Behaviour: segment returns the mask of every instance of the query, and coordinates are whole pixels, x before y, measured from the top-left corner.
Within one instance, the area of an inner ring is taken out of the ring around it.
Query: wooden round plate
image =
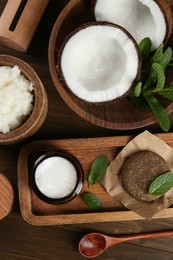
[[[54,82],[55,86],[62,98],[70,108],[80,116],[86,120],[94,124],[98,125],[102,127],[120,130],[127,130],[139,128],[149,125],[156,122],[157,120],[153,113],[149,111],[143,111],[137,108],[128,98],[128,97],[111,104],[102,104],[98,105],[79,101],[73,95],[68,93],[63,87],[58,77],[56,68],[58,57],[58,52],[66,36],[73,30],[79,26],[85,23],[93,20],[91,12],[91,0],[71,0],[62,11],[57,20],[52,31],[49,44],[48,57],[49,55],[49,66],[52,78]],[[173,109],[173,103],[165,100],[162,104],[165,108],[168,115]]]

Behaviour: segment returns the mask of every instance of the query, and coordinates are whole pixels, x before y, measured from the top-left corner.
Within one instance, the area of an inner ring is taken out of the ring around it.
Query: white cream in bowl
[[[32,112],[33,108],[33,96],[32,92],[34,88],[33,89],[33,84],[22,75],[20,70],[18,66],[11,67],[9,66],[0,66],[0,133],[5,134],[15,129],[20,126],[26,117]]]
[[[43,161],[39,163],[35,170],[35,182],[37,187],[42,194],[51,199],[60,199],[65,197],[71,194],[75,188],[77,183],[77,172],[75,168],[71,162],[65,158],[57,156],[53,156],[43,160]]]

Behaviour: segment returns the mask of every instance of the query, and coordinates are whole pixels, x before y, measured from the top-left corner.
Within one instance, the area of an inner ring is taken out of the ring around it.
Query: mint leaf
[[[172,58],[173,53],[171,48],[169,46],[165,51],[162,58],[161,62],[161,66],[162,65],[165,70],[166,68],[169,64]]]
[[[149,188],[149,194],[152,195],[162,195],[166,193],[168,191],[173,187],[173,172],[167,172],[163,174],[156,178],[151,184]]]
[[[100,210],[103,206],[102,201],[94,194],[88,192],[81,195],[81,196],[86,205],[88,205],[92,210],[96,211]]]
[[[153,63],[152,66],[153,71],[155,72],[155,76],[157,77],[157,86],[156,84],[155,92],[156,92],[163,89],[164,88],[165,80],[165,75],[164,71],[163,66],[157,63]]]
[[[159,102],[151,93],[147,92],[143,93],[144,96],[153,112],[157,118],[158,121],[161,128],[166,132],[168,132],[170,128],[170,122],[169,118],[164,109]]]
[[[135,97],[139,97],[141,93],[142,83],[143,82],[138,82],[134,88],[133,93]]]
[[[163,58],[163,42],[156,50],[154,56],[153,56],[151,61],[153,62],[151,63],[160,63]]]
[[[159,95],[161,95],[167,99],[171,101],[173,101],[173,88],[168,89],[170,88],[166,89],[164,89],[158,92]]]
[[[149,55],[150,55],[152,43],[151,44],[151,39],[148,37],[144,38],[139,44],[139,50],[141,55],[144,60],[148,59]]]
[[[91,167],[88,179],[89,185],[92,185],[102,180],[104,176],[109,163],[109,161],[106,155],[101,155],[97,157],[96,158],[93,162],[91,166]]]

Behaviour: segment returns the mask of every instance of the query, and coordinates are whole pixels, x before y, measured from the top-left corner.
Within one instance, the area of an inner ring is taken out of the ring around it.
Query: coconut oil
[[[75,168],[71,162],[67,159],[59,156],[53,156],[43,160],[36,168],[35,173],[35,182],[40,192],[45,196],[51,199],[60,199],[65,197],[71,194],[75,188],[77,183],[77,172]]]

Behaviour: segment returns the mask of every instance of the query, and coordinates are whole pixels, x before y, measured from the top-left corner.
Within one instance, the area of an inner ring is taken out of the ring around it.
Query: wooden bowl
[[[28,64],[21,60],[15,57],[6,55],[0,55],[0,65],[3,66],[13,66],[17,65],[21,71],[21,72],[26,78],[27,79],[33,83],[34,91],[34,104],[33,109],[31,113],[22,124],[22,125],[15,129],[5,134],[1,133],[0,134],[0,144],[4,145],[9,144],[11,144],[19,142],[31,136],[35,133],[36,133],[43,123],[45,119],[47,113],[48,105],[47,95],[43,85],[37,74],[35,72]]]
[[[91,9],[91,0],[71,0],[62,11],[57,20],[52,31],[49,44],[48,56],[49,58],[49,66],[52,78],[56,88],[63,99],[70,108],[80,116],[86,120],[90,122],[99,126],[113,129],[122,130],[126,130],[140,128],[151,124],[156,122],[157,120],[152,112],[148,111],[139,110],[127,97],[120,100],[114,103],[104,104],[95,104],[84,102],[77,100],[73,94],[70,94],[64,89],[58,76],[56,67],[58,59],[58,54],[59,50],[67,35],[73,30],[79,26],[85,23],[93,20]],[[165,99],[161,104],[165,107],[168,114],[173,110],[173,104]],[[161,0],[164,2],[165,4],[165,0]]]

